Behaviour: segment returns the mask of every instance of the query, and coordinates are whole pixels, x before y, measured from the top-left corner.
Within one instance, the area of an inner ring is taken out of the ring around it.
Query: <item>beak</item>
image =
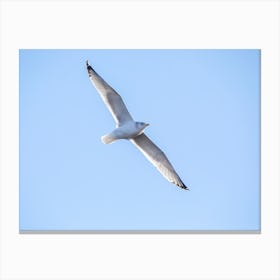
[[[146,122],[146,126],[149,126],[151,124],[147,123]]]

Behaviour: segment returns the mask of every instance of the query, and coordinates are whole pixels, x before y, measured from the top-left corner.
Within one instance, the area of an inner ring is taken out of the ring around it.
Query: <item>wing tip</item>
[[[190,189],[186,186],[183,184],[181,187],[182,189],[187,190],[189,191]]]
[[[189,190],[187,191],[191,190],[182,182],[175,185],[177,185],[177,186],[185,190]]]
[[[93,69],[89,63],[88,59],[87,61],[86,59],[86,66],[88,71],[93,71]]]

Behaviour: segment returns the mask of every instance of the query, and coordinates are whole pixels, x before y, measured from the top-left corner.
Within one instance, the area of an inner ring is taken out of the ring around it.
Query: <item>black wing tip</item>
[[[93,70],[93,69],[89,63],[88,59],[87,61],[86,59],[86,63],[87,69],[88,71]]]
[[[191,190],[183,183],[182,184],[178,184],[176,185],[185,190],[189,190],[187,191]]]
[[[186,186],[184,185],[180,187],[183,188],[181,189],[188,190],[189,192],[190,189]]]

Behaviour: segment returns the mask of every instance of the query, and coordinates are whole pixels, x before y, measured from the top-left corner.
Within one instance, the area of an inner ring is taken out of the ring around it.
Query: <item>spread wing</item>
[[[111,113],[117,125],[118,126],[119,126],[125,123],[125,122],[133,120],[132,116],[131,116],[126,107],[121,97],[110,85],[106,83],[107,82],[101,78],[89,64],[87,60],[87,68],[90,79],[92,83],[102,98],[105,104]]]
[[[176,172],[166,156],[147,136],[144,133],[130,140],[145,156],[159,171],[167,180],[171,182],[184,189],[188,190],[188,188],[182,181]]]

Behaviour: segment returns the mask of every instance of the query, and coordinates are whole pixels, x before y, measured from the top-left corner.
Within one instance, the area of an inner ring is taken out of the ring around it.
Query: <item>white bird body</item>
[[[118,127],[110,133],[101,137],[102,141],[106,144],[110,144],[117,140],[124,139],[129,139],[134,138],[144,132],[145,128],[150,124],[141,123],[143,122],[128,121]]]
[[[120,139],[126,139],[131,141],[144,155],[159,171],[168,181],[175,184],[183,189],[189,190],[188,189],[178,175],[166,156],[161,149],[158,148],[144,133],[145,128],[150,124],[142,122],[135,122],[126,107],[120,95],[97,74],[93,68],[89,65],[87,60],[87,68],[90,79],[94,86],[97,90],[115,120],[117,128],[110,133],[101,137],[101,139],[105,144],[109,144]]]

